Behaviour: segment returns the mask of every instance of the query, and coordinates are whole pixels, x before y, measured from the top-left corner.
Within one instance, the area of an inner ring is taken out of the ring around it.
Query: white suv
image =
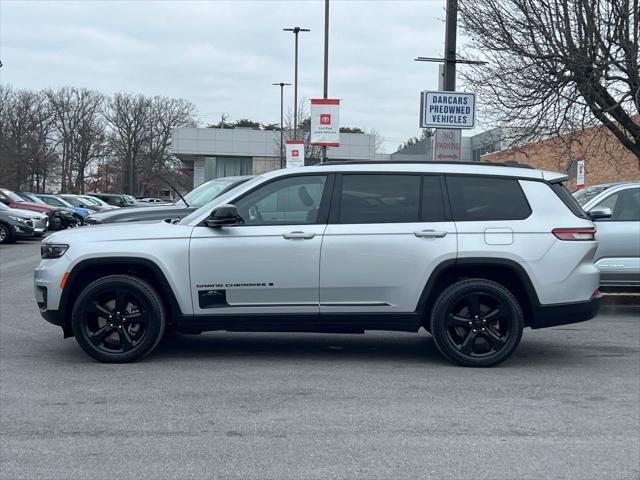
[[[176,223],[114,225],[55,233],[42,243],[42,260],[35,272],[35,293],[42,315],[75,339],[88,354],[103,362],[128,362],[140,359],[153,350],[167,330],[194,333],[214,330],[361,333],[367,330],[418,331],[422,326],[432,334],[437,347],[451,362],[472,366],[492,366],[508,358],[519,344],[524,327],[538,328],[588,320],[600,310],[599,273],[592,260],[597,247],[594,225],[562,185],[565,176],[551,172],[495,164],[397,163],[366,162],[362,163],[337,163],[268,172],[235,188]]]

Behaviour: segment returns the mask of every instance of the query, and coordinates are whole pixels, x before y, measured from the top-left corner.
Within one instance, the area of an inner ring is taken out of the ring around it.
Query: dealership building
[[[194,186],[214,178],[239,175],[257,175],[280,167],[280,132],[245,128],[220,129],[216,128],[177,128],[172,131],[172,151],[183,163],[184,170],[193,170]],[[368,160],[375,159],[375,140],[374,135],[343,133],[340,136],[340,147],[327,148],[327,156],[329,160]]]

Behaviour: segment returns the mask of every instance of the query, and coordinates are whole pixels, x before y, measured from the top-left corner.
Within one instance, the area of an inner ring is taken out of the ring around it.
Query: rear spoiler
[[[565,174],[549,171],[542,171],[542,175],[543,179],[552,184],[559,184],[569,180],[569,177]]]

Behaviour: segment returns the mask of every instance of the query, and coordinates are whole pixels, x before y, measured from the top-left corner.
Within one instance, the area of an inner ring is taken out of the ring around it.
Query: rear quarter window
[[[569,209],[574,215],[580,218],[587,219],[589,218],[573,195],[566,189],[562,183],[554,183],[550,185],[550,187]]]
[[[531,209],[517,179],[479,176],[461,176],[449,175],[446,179],[453,217],[455,221],[521,220],[530,216]]]

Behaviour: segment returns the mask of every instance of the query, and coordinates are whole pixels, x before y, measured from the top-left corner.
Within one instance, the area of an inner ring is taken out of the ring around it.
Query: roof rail
[[[399,160],[336,160],[332,160],[326,162],[320,163],[313,166],[347,165],[370,164],[434,164],[457,165],[495,166],[506,167],[520,168],[535,169],[532,166],[512,160],[508,160],[504,162],[486,162],[482,161],[476,162],[450,161],[430,161],[408,160],[405,161]]]

